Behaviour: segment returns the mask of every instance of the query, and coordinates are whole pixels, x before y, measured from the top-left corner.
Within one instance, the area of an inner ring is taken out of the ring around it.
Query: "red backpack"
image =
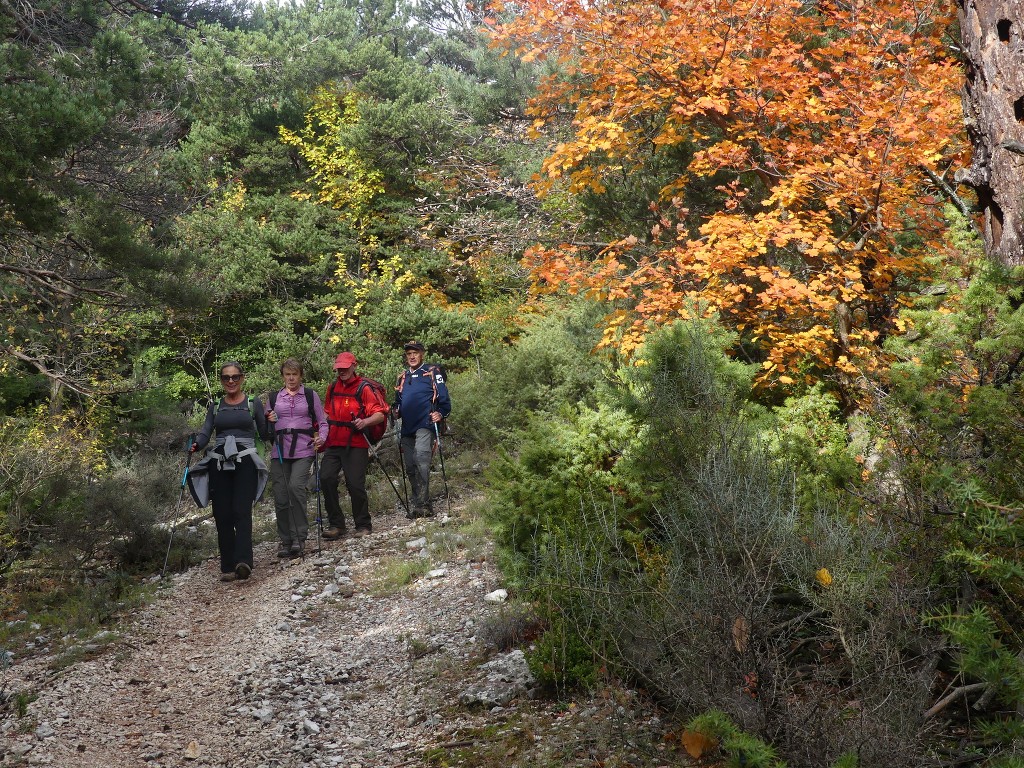
[[[387,405],[386,390],[381,383],[373,379],[360,376],[361,380],[354,395],[344,395],[344,397],[354,397],[359,404],[358,418],[366,418],[365,407],[362,400],[363,390],[368,387],[381,404]],[[387,430],[391,417],[389,409],[385,418],[382,422],[373,425],[361,432],[371,446],[375,446],[383,437]],[[335,395],[334,391],[337,381],[330,383],[327,389],[325,412],[331,413],[331,400]],[[329,425],[348,427],[352,429],[351,422],[340,422],[328,418]]]

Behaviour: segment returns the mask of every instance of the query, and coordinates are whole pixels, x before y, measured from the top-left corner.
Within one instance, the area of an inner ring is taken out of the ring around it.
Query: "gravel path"
[[[39,697],[28,705],[28,718],[4,721],[0,765],[20,764],[114,768],[145,766],[396,766],[420,764],[424,749],[449,743],[462,731],[496,716],[489,711],[458,706],[458,698],[483,658],[476,631],[488,612],[498,610],[483,598],[499,585],[489,559],[462,546],[463,539],[437,521],[411,523],[398,515],[375,519],[375,532],[368,537],[324,544],[323,552],[295,561],[277,561],[273,543],[258,546],[254,573],[247,582],[219,583],[214,559],[172,579],[156,602],[128,623],[102,654],[54,674],[44,658],[33,659],[4,672],[8,690],[36,689]],[[383,578],[410,572],[416,576],[408,585],[387,588]]]

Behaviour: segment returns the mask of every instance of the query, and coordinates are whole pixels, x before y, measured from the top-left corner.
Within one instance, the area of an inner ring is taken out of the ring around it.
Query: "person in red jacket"
[[[320,481],[329,524],[323,535],[328,540],[338,539],[346,534],[346,525],[339,501],[339,472],[343,472],[347,491],[350,497],[356,537],[371,533],[372,526],[365,483],[366,472],[369,461],[369,444],[363,432],[368,428],[385,420],[389,409],[387,403],[356,373],[357,361],[351,352],[342,352],[335,360],[336,381],[328,386],[324,406],[329,430],[320,471]]]

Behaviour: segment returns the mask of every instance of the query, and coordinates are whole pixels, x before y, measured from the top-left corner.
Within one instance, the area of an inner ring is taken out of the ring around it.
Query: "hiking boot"
[[[302,542],[292,542],[289,548],[289,557],[293,559],[302,557],[304,550]]]
[[[371,534],[372,530],[369,528],[357,528],[353,534],[353,538],[361,538]]]
[[[236,572],[232,571],[227,572],[222,572],[219,577],[220,582],[230,582],[234,581],[238,578]]]
[[[292,547],[296,545],[289,542],[281,542],[278,549],[277,554],[277,558],[287,558],[291,556]]]
[[[238,579],[243,580],[248,579],[251,573],[252,569],[246,562],[236,564],[235,573]]]
[[[345,535],[345,529],[336,526],[332,526],[323,531],[323,538],[327,540],[334,540],[339,539]]]

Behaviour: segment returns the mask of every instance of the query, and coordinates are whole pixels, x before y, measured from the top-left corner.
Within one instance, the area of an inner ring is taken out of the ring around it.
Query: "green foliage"
[[[532,419],[542,422],[567,406],[595,404],[597,391],[604,377],[602,360],[590,353],[601,338],[595,325],[603,310],[593,303],[577,301],[534,318],[526,326],[514,347],[497,346],[482,352],[476,372],[471,371],[459,379],[460,402],[459,417],[460,430],[470,439],[490,445],[518,444],[516,433]]]
[[[562,693],[572,690],[593,688],[598,680],[598,667],[589,644],[579,636],[572,626],[563,620],[556,618],[533,645],[526,655],[528,666],[536,681],[544,688]]]
[[[735,419],[757,419],[760,413],[747,401],[755,368],[727,358],[724,351],[732,344],[732,337],[712,321],[700,321],[690,324],[676,323],[653,334],[640,352],[636,365],[622,369],[619,374],[624,386],[616,395],[622,407],[638,423],[636,444],[627,457],[626,474],[634,473],[649,499],[656,500],[665,488],[684,486],[694,478],[692,472],[697,466],[691,458],[703,454],[706,446],[717,443],[723,433],[732,430]]]
[[[1024,441],[1021,431],[1013,426],[1023,417],[1019,366],[1024,357],[1024,308],[1021,304],[1024,274],[989,263],[975,265],[975,272],[966,288],[961,288],[953,273],[943,291],[923,297],[917,308],[906,313],[915,331],[890,342],[889,348],[898,358],[889,371],[890,397],[884,414],[892,431],[913,430],[919,459],[906,467],[928,484],[931,475],[953,472],[957,483],[973,476],[989,501],[1024,498],[1021,469]]]
[[[1024,768],[1024,758],[1016,756],[1010,755],[1003,757],[999,757],[989,763],[986,763],[986,768]],[[1020,739],[1020,734],[1018,733],[1016,738]]]
[[[920,632],[919,617],[926,595],[921,574],[899,554],[898,535],[844,496],[837,480],[828,493],[811,493],[835,462],[842,468],[849,452],[830,398],[815,391],[783,408],[779,420],[750,401],[751,369],[727,357],[728,338],[708,322],[662,328],[641,353],[641,363],[616,372],[628,391],[595,391],[596,408],[563,405],[530,419],[510,443],[515,448],[493,465],[492,519],[505,574],[527,594],[548,599],[569,633],[677,710],[690,712],[718,706],[760,739],[777,738],[800,765],[824,765],[855,749],[864,760],[886,759],[909,766],[920,756],[919,717],[913,705],[896,712],[884,704],[894,694],[921,707],[929,692],[914,662],[905,662],[905,648],[930,645]],[[774,752],[759,753],[756,740],[737,745],[737,760],[775,760]],[[788,452],[803,460],[804,486],[785,457]],[[811,439],[833,456],[800,450]],[[832,686],[842,680],[844,694],[836,697]]]
[[[943,628],[957,648],[956,659],[958,670],[969,678],[983,681],[991,686],[995,699],[1013,707],[1024,698],[1024,660],[1015,648],[1006,646],[1001,638],[1003,633],[985,608],[978,607],[967,613],[949,613],[930,619]]]
[[[1024,273],[987,262],[968,262],[962,267],[947,263],[940,273],[941,286],[929,291],[907,315],[913,330],[887,346],[898,358],[890,369],[888,395],[880,404],[876,417],[890,442],[880,467],[883,477],[899,476],[903,513],[937,535],[919,538],[923,558],[935,562],[935,578],[960,587],[960,611],[933,620],[953,639],[955,663],[967,680],[983,680],[991,686],[991,693],[1013,707],[1021,696],[1021,602],[1024,598],[1024,572],[1019,562],[1024,489],[1022,482],[1024,435],[1018,426],[1024,419],[1024,387],[1019,366],[1024,359]],[[994,739],[985,746],[995,752],[1013,739],[1021,718],[988,717],[979,711],[972,722]]]
[[[844,491],[859,484],[861,479],[861,465],[855,450],[859,447],[861,463],[869,445],[851,446],[847,423],[842,419],[838,400],[818,383],[810,391],[798,397],[787,398],[783,406],[774,411],[778,426],[766,435],[766,439],[780,457],[792,467],[798,487],[798,495],[802,509],[809,509],[828,504],[849,503]]]
[[[575,412],[565,411],[557,417],[530,415],[525,425],[510,425],[518,434],[519,449],[515,454],[503,453],[492,465],[490,475],[497,488],[488,516],[492,524],[507,578],[514,580],[536,572],[571,532],[587,525],[585,510],[594,504],[603,506],[611,503],[613,494],[624,493],[616,469],[618,458],[630,443],[634,433],[633,423],[619,411],[600,405],[595,411],[582,407]],[[631,495],[639,495],[642,489],[634,488]]]
[[[763,741],[746,733],[735,725],[728,715],[718,710],[712,710],[692,719],[688,726],[690,730],[711,738],[719,743],[719,747],[727,756],[726,765],[732,768],[784,768],[786,764],[778,758],[775,750]]]
[[[176,68],[182,51],[180,38],[169,38],[167,27],[143,13],[116,11],[108,5],[86,1],[73,6],[26,4],[8,9],[13,28],[35,30],[34,34],[11,36],[0,49],[6,84],[0,95],[0,110],[12,118],[5,123],[6,140],[0,148],[0,277],[4,323],[0,328],[0,371],[8,370],[15,359],[46,373],[54,385],[49,395],[58,409],[64,391],[110,391],[123,385],[125,325],[136,335],[125,314],[153,301],[176,303],[189,298],[189,286],[173,273],[188,266],[188,259],[159,251],[160,237],[177,201],[166,178],[153,172],[167,148],[179,96]]]
[[[0,414],[13,415],[18,408],[30,404],[33,400],[37,401],[45,396],[47,392],[46,382],[44,376],[29,374],[19,371],[14,373],[0,377]]]

